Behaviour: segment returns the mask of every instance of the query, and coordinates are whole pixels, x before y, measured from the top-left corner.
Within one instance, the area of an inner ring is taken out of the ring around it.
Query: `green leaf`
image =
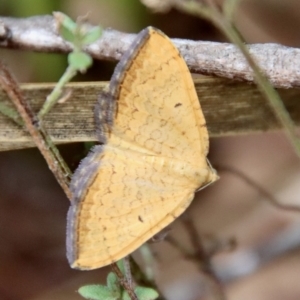
[[[59,31],[60,35],[64,38],[63,39],[72,43],[74,43],[76,39],[76,38],[73,32],[64,27],[60,27]]]
[[[130,296],[128,295],[127,291],[123,291],[122,298],[122,300],[131,300]]]
[[[69,65],[73,67],[75,69],[80,71],[81,72],[85,72],[87,68],[91,66],[92,64],[92,60],[91,56],[86,53],[82,52],[73,52],[68,55],[68,61]]]
[[[159,295],[156,290],[152,289],[153,288],[139,287],[139,286],[134,289],[136,295],[139,300],[153,300],[157,299]],[[122,300],[131,300],[130,296],[129,296],[127,291],[124,291],[122,295]]]
[[[115,273],[111,272],[110,272],[107,277],[107,287],[112,291],[115,293],[121,294],[120,287],[118,280],[118,279]]]
[[[134,290],[139,300],[152,300],[157,299],[159,295],[157,291],[151,288],[141,287],[139,286],[134,289],[136,290]]]
[[[75,34],[78,26],[71,18],[64,14],[60,12],[54,12],[53,14],[57,24],[58,30],[61,36],[66,40],[73,43],[75,40],[76,39]]]
[[[101,27],[99,26],[93,28],[86,33],[84,35],[81,40],[81,44],[84,45],[90,44],[94,42],[100,38],[102,34],[103,31]]]
[[[81,296],[87,299],[92,300],[117,300],[119,299],[119,295],[115,295],[108,287],[101,285],[87,285],[89,286],[84,286],[79,289],[78,292]]]

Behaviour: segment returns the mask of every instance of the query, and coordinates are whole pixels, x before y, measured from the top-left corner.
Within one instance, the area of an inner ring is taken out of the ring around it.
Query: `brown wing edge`
[[[86,193],[88,187],[94,179],[101,164],[99,157],[103,151],[103,146],[95,146],[85,158],[81,161],[79,166],[75,172],[72,178],[70,185],[70,189],[72,194],[71,205],[68,211],[67,216],[66,243],[66,249],[68,262],[72,266],[77,256],[77,248],[75,242],[77,239],[76,235],[77,233],[76,228],[77,230],[78,215],[80,204]]]
[[[119,62],[115,68],[114,72],[110,81],[109,88],[108,92],[104,92],[99,95],[97,103],[95,107],[95,117],[96,129],[98,138],[101,143],[105,143],[107,135],[112,127],[114,118],[118,110],[117,104],[117,100],[119,97],[120,90],[120,86],[126,75],[126,71],[129,67],[142,48],[150,37],[150,32],[154,30],[164,36],[166,35],[158,29],[150,26],[139,32],[127,51],[123,54]]]

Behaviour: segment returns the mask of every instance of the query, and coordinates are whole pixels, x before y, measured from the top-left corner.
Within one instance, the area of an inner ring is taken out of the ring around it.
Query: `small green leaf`
[[[157,299],[159,295],[157,291],[151,288],[141,287],[139,286],[134,289],[136,290],[134,290],[139,300],[152,300]]]
[[[139,286],[135,288],[134,291],[136,295],[139,300],[154,300],[158,298],[159,294],[154,289],[150,288],[142,287]],[[122,300],[131,300],[130,296],[129,296],[127,291],[124,291],[122,295]]]
[[[76,40],[75,34],[78,26],[71,18],[64,14],[60,12],[54,12],[53,14],[56,21],[57,27],[60,34],[64,39],[70,42],[74,42],[75,38]]]
[[[63,39],[72,43],[76,40],[76,38],[73,32],[68,30],[68,29],[64,27],[60,27],[59,31],[60,35],[64,38]]]
[[[78,292],[81,296],[87,299],[92,300],[117,300],[119,299],[119,295],[116,295],[113,293],[111,291],[108,287],[101,285],[87,285],[89,286],[84,286],[79,289]]]
[[[81,72],[85,72],[87,68],[91,66],[92,64],[92,58],[87,53],[81,52],[73,52],[68,55],[68,61],[69,65],[73,67],[75,69],[80,71]]]
[[[121,292],[120,291],[120,286],[118,280],[118,279],[115,273],[111,272],[110,272],[107,277],[107,287],[112,291],[116,293],[119,293],[119,296]]]
[[[123,291],[122,298],[122,300],[131,300],[130,296],[128,295],[127,291]]]
[[[85,45],[90,44],[94,42],[100,38],[102,34],[103,31],[101,27],[100,26],[96,26],[98,27],[95,27],[90,30],[82,37],[81,41],[82,45]]]

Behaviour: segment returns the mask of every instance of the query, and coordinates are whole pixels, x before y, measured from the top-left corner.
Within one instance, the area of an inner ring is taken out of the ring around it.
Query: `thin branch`
[[[130,256],[127,256],[123,258],[124,274],[131,289],[133,289],[133,280],[131,272],[130,260]]]
[[[134,291],[130,282],[129,283],[126,277],[124,276],[116,263],[112,263],[111,266],[111,267],[113,271],[117,276],[119,280],[119,281],[123,288],[127,291],[129,296],[131,299],[132,300],[138,300],[138,299]]]
[[[69,182],[71,175],[71,173],[68,167],[64,162],[55,146],[52,142],[48,135],[43,127],[42,122],[34,114],[27,102],[21,90],[12,75],[6,67],[0,62],[0,84],[2,88],[7,94],[15,106],[23,120],[29,133],[42,154],[47,162],[48,166],[55,176],[59,184],[60,184],[68,198],[71,199],[71,193],[69,189]]]
[[[204,248],[203,241],[189,217],[185,214],[181,219],[182,220],[190,239],[193,245],[193,251],[191,251],[186,248],[169,234],[166,238],[166,241],[178,250],[185,259],[190,260],[196,263],[200,271],[205,277],[208,282],[211,291],[215,299],[220,300],[225,300],[226,296],[224,290],[220,281],[216,275],[211,265],[211,257],[217,252],[209,251]]]
[[[193,221],[192,223],[191,218],[184,215],[182,219],[184,225],[189,235],[191,241],[193,245],[196,252],[195,252],[194,256],[200,264],[200,269],[206,277],[210,286],[213,295],[215,299],[222,300],[226,300],[226,296],[223,288],[212,267],[211,262],[211,256],[208,252],[204,247],[203,242],[195,227]]]
[[[228,172],[232,174],[242,180],[246,183],[251,187],[256,190],[264,197],[263,199],[267,201],[273,206],[278,209],[283,210],[289,212],[295,212],[300,213],[300,207],[296,205],[290,205],[282,204],[270,193],[265,189],[258,183],[253,180],[248,176],[241,171],[231,167],[220,165],[216,166],[214,167],[216,167],[218,171],[223,172],[223,171]]]
[[[171,39],[179,49],[192,72],[208,75],[215,75],[232,79],[252,82],[254,81],[253,72],[246,60],[234,44],[225,43],[194,41],[182,39]],[[69,53],[72,49],[71,45],[63,40],[56,32],[54,20],[52,16],[37,16],[35,17],[21,19],[5,17],[0,17],[0,47],[21,49],[42,52],[52,52]],[[249,52],[273,85],[278,88],[300,87],[300,49],[288,47],[273,43],[271,44],[258,44],[248,45]],[[119,60],[122,55],[128,48],[135,37],[135,34],[127,34],[115,30],[107,29],[103,31],[103,36],[96,42],[86,47],[86,51],[92,56],[97,59],[108,60]]]

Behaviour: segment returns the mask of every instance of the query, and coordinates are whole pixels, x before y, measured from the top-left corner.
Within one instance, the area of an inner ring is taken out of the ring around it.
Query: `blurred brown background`
[[[36,149],[0,153],[0,300],[17,300],[82,299],[75,291],[85,283],[104,283],[108,268],[87,272],[76,271],[69,268],[65,255],[65,218],[69,203]],[[286,212],[275,208],[262,197],[258,190],[250,187],[240,178],[230,173],[220,171],[221,179],[214,185],[198,193],[188,213],[194,222],[200,235],[223,241],[233,237],[238,244],[234,251],[220,253],[212,259],[216,273],[223,282],[229,300],[243,299],[268,300],[284,299],[289,300],[300,299],[300,213]],[[154,14],[136,0],[1,0],[0,5],[0,15],[24,17],[40,14],[50,14],[54,11],[61,11],[74,18],[89,13],[89,18],[92,23],[128,32],[137,32],[148,25],[158,27],[171,37],[216,41],[225,41],[222,35],[207,22],[172,10],[163,14]],[[243,136],[235,136],[212,139],[210,156],[211,164],[236,168],[260,184],[282,203],[300,205],[300,163],[282,132],[274,132]],[[248,43],[260,43],[273,42],[295,47],[300,47],[300,2],[296,0],[243,0],[235,16],[237,26]],[[169,300],[211,299],[196,264],[184,259],[181,253],[167,243],[163,242],[152,246],[158,256],[158,263],[154,266],[159,286]],[[0,55],[14,72],[20,82],[36,82],[57,81],[66,66],[66,55],[32,53],[12,50],[0,49]],[[98,61],[87,74],[79,76],[75,80],[109,80],[115,63]],[[73,169],[77,166],[84,149],[82,144],[60,147],[65,158]],[[170,234],[187,247],[191,247],[181,221],[176,221]]]

